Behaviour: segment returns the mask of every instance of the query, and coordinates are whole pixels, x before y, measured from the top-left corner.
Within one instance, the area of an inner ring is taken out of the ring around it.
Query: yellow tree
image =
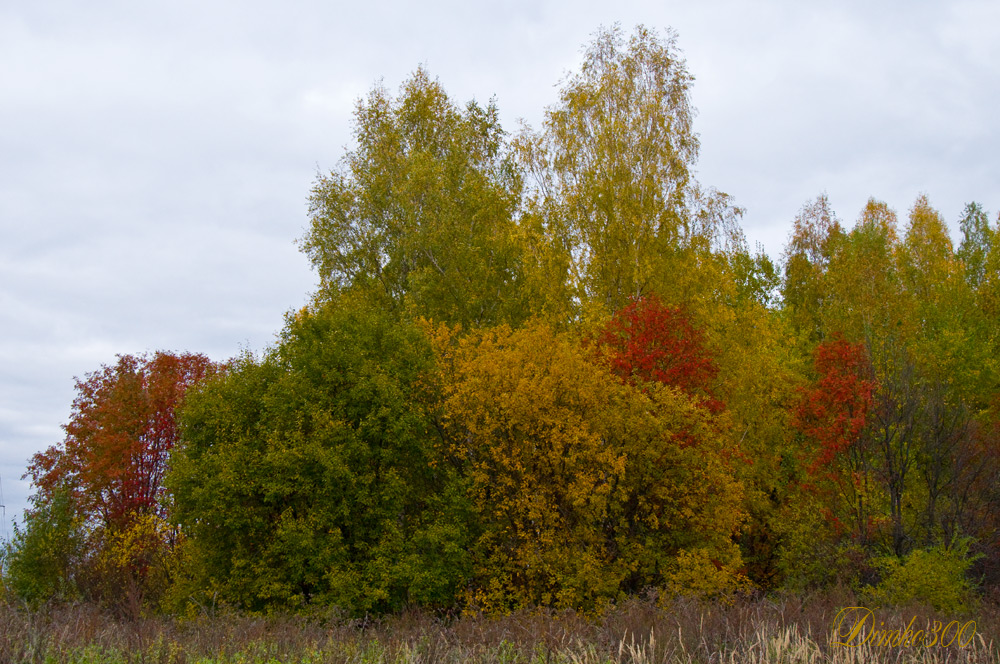
[[[863,210],[856,225],[838,244],[830,259],[825,278],[825,303],[822,309],[822,322],[826,337],[840,331],[849,341],[861,340],[868,336],[884,336],[888,334],[908,336],[908,328],[914,321],[903,295],[903,286],[898,261],[899,241],[897,215],[884,203],[871,198]]]
[[[975,301],[974,281],[967,280],[962,251],[954,252],[945,222],[939,213],[931,207],[926,197],[921,196],[913,206],[899,258],[905,288],[915,314],[913,348],[925,378],[939,383],[956,397],[970,403],[987,401],[995,378],[996,362],[986,342],[988,323]],[[984,271],[981,264],[977,272],[981,275]]]
[[[639,25],[627,41],[619,26],[599,31],[585,53],[581,71],[565,81],[558,105],[548,110],[541,134],[525,130],[516,142],[532,189],[530,207],[539,227],[556,240],[554,247],[563,252],[571,296],[581,303],[593,303],[610,313],[650,291],[671,296],[698,288],[711,295],[710,279],[701,278],[706,258],[712,243],[725,244],[727,234],[738,233],[738,210],[724,193],[699,189],[692,176],[698,150],[689,95],[692,78],[670,32],[663,37]]]
[[[720,399],[725,402],[732,427],[734,440],[738,441],[740,453],[750,462],[736,465],[734,469],[745,485],[745,504],[750,517],[738,538],[750,579],[766,588],[778,584],[778,548],[789,504],[799,502],[794,490],[794,480],[796,454],[790,417],[805,367],[790,324],[780,313],[752,300],[746,300],[732,308],[732,318],[718,331],[716,344],[719,373],[716,389]]]
[[[444,411],[452,459],[467,467],[471,494],[482,530],[474,547],[475,579],[471,599],[491,608],[527,605],[594,608],[626,592],[678,583],[684,561],[704,561],[699,578],[681,580],[682,585],[718,590],[732,582],[742,563],[732,538],[742,519],[740,484],[732,477],[724,422],[679,389],[657,383],[634,386],[615,378],[606,365],[572,338],[540,323],[515,331],[502,327],[457,341],[444,335],[438,347],[443,366],[450,367],[446,381]]]
[[[823,338],[821,315],[826,294],[824,279],[837,242],[843,234],[840,223],[830,207],[826,195],[821,195],[814,201],[805,205],[794,220],[792,233],[785,251],[783,293],[784,306],[794,330],[805,337],[806,342],[814,344]]]

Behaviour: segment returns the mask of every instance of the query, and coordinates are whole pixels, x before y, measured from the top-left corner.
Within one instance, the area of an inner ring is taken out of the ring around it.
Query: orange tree
[[[656,295],[648,295],[632,300],[606,324],[597,341],[605,349],[612,372],[624,381],[636,384],[655,382],[676,387],[712,413],[718,413],[724,409],[724,404],[713,394],[713,383],[718,373],[718,367],[704,340],[702,332],[696,328],[682,308],[665,306]]]
[[[165,582],[163,568],[176,537],[164,522],[170,504],[162,483],[178,434],[175,412],[189,388],[217,369],[205,355],[158,352],[151,356],[119,355],[117,362],[77,381],[77,394],[63,441],[34,456],[27,470],[35,489],[25,531],[13,542],[12,567],[30,576],[32,570],[62,579],[58,582],[22,580],[22,588],[61,588],[60,594],[71,594],[68,589],[82,584],[84,593],[120,605],[123,601],[136,602],[153,591],[162,592]],[[74,554],[48,552],[43,540],[32,528],[55,532],[53,546],[62,551],[66,542],[77,542]]]
[[[63,442],[35,455],[27,471],[42,501],[60,487],[69,489],[78,507],[87,518],[108,527],[124,527],[138,514],[164,514],[163,481],[170,452],[178,436],[175,410],[187,390],[213,370],[213,363],[203,355],[158,353],[151,357],[124,355],[112,366],[106,366],[77,382],[77,396]]]
[[[796,409],[793,424],[808,441],[803,459],[808,490],[821,493],[828,499],[829,519],[839,525],[842,520],[848,522],[851,533],[864,544],[870,540],[872,509],[865,486],[872,482],[871,460],[862,435],[872,404],[874,383],[868,376],[868,358],[864,344],[849,342],[838,336],[817,346],[814,356],[816,381],[802,390],[800,403]]]

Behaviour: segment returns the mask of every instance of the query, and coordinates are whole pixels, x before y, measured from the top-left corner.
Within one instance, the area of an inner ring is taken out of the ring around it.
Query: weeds
[[[30,611],[26,606],[0,603],[0,662],[19,664],[363,664],[443,663],[502,664],[834,664],[983,663],[1000,661],[1000,649],[994,644],[1000,627],[1000,611],[995,603],[983,603],[975,615],[963,617],[962,624],[975,619],[976,634],[946,647],[880,646],[871,642],[838,647],[833,623],[842,608],[856,605],[857,599],[848,593],[828,593],[823,595],[746,599],[729,604],[683,599],[664,602],[652,598],[628,600],[596,617],[571,612],[523,611],[504,616],[475,615],[458,618],[442,618],[414,611],[375,620],[352,621],[334,615],[326,617],[216,615],[187,620],[164,617],[123,621],[90,605],[49,605]],[[950,618],[924,606],[873,611],[870,625],[884,631],[907,623],[928,628],[949,623]]]

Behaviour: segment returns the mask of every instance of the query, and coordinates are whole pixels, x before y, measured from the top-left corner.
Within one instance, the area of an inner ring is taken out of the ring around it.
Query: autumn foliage
[[[717,562],[707,591],[721,592],[736,586],[741,555],[730,539],[742,521],[741,488],[724,459],[725,438],[710,414],[680,389],[655,383],[641,390],[619,380],[591,358],[579,341],[539,323],[516,331],[504,327],[460,340],[454,348],[444,346],[451,368],[445,383],[445,429],[452,457],[467,470],[470,495],[482,528],[473,548],[474,577],[469,599],[488,608],[539,605],[594,608],[648,587],[667,587],[687,556]]]
[[[63,579],[64,593],[79,592],[137,612],[155,577],[156,593],[163,592],[167,575],[162,564],[179,535],[165,522],[170,502],[162,484],[179,436],[177,411],[188,389],[219,368],[203,355],[158,352],[151,356],[120,355],[116,363],[77,381],[77,395],[64,441],[34,456],[28,470],[37,491],[33,498],[34,522],[59,529],[59,537],[75,543],[76,551],[61,553],[60,564],[43,572]]]
[[[842,454],[853,444],[857,444],[865,424],[868,412],[871,407],[874,384],[868,376],[868,360],[864,343],[851,343],[839,336],[819,344],[814,353],[814,367],[818,377],[813,384],[802,390],[801,400],[796,409],[793,425],[816,446],[815,457],[807,463],[810,473],[816,474],[829,467],[838,455]]]
[[[704,341],[702,332],[695,327],[686,313],[679,307],[666,307],[655,294],[633,300],[610,319],[597,341],[608,349],[611,371],[624,381],[632,383],[653,381],[678,388],[712,413],[719,413],[725,405],[714,396],[712,387],[718,373],[718,368]]]
[[[68,489],[82,513],[91,515],[106,527],[121,527],[140,514],[164,514],[163,480],[171,451],[179,436],[175,411],[188,388],[214,370],[212,362],[202,355],[188,354],[177,355],[159,352],[151,357],[120,356],[114,366],[106,366],[77,383],[77,395],[64,442],[34,456],[28,471],[41,499],[60,487]]]

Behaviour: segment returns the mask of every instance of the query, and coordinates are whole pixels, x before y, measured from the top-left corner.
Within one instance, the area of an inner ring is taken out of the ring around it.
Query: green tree
[[[862,341],[868,336],[901,335],[906,338],[913,338],[907,328],[916,322],[908,305],[913,301],[903,297],[903,286],[898,261],[899,241],[897,215],[884,203],[871,198],[863,210],[857,224],[836,246],[826,271],[824,304],[822,308],[822,326],[826,336],[840,331],[849,341]]]
[[[968,578],[968,571],[979,556],[970,553],[968,538],[957,541],[950,547],[936,546],[915,550],[904,557],[884,557],[877,561],[882,577],[878,585],[864,593],[863,597],[866,601],[881,605],[904,606],[917,602],[929,604],[942,613],[953,614],[968,612],[973,605],[972,585]]]
[[[13,538],[3,545],[0,574],[5,589],[33,604],[53,599],[70,600],[80,596],[78,575],[87,552],[87,530],[72,501],[71,493],[64,488],[56,490],[43,501],[34,496],[32,509],[26,510],[23,530],[15,524]]]
[[[982,281],[979,285],[977,301],[992,324],[993,336],[991,340],[996,348],[1000,348],[1000,325],[995,324],[1000,320],[1000,231],[995,231],[992,235],[989,249],[986,253],[985,267]],[[1000,216],[998,216],[998,225],[1000,225]]]
[[[729,268],[735,281],[737,303],[749,301],[757,303],[766,307],[774,307],[778,301],[778,292],[782,281],[777,267],[759,243],[752,255],[746,247],[733,252],[729,256],[730,264]]]
[[[434,358],[423,332],[378,308],[342,299],[291,316],[277,347],[258,360],[248,356],[193,395],[183,414],[184,435],[169,481],[176,500],[175,518],[189,538],[185,555],[191,560],[190,595],[218,593],[222,600],[250,610],[335,604],[352,613],[397,610],[408,604],[450,607],[467,572],[468,525],[463,519],[461,478],[436,455],[441,441],[435,425]]]
[[[990,227],[988,216],[986,212],[979,203],[973,202],[966,205],[962,217],[959,222],[962,238],[957,254],[957,258],[962,261],[966,280],[973,289],[977,291],[984,280],[986,271],[987,261],[996,231]]]
[[[732,308],[732,316],[717,333],[716,347],[719,375],[716,388],[720,399],[726,403],[739,453],[746,462],[735,465],[736,476],[744,482],[749,522],[740,530],[739,541],[750,579],[767,589],[778,584],[777,553],[782,509],[796,498],[792,495],[793,483],[790,474],[794,468],[795,448],[790,420],[792,403],[797,399],[796,388],[802,378],[804,360],[801,356],[789,323],[781,312],[769,308],[756,299],[744,299]]]
[[[962,389],[963,396],[973,413],[982,413],[988,409],[995,398],[1000,370],[1000,286],[1000,233],[989,224],[986,213],[978,203],[969,203],[960,222],[962,239],[955,256],[957,264],[953,269],[960,274],[952,280],[954,284],[943,309],[947,316],[940,345],[944,346],[945,372],[951,370],[954,386]]]
[[[916,322],[910,348],[917,371],[920,408],[918,466],[923,485],[911,487],[910,503],[921,506],[912,529],[921,532],[921,541],[927,546],[942,544],[950,546],[957,538],[973,534],[991,540],[975,505],[988,498],[975,478],[990,472],[990,455],[975,451],[987,445],[992,427],[988,413],[996,395],[998,361],[993,340],[995,329],[982,297],[991,276],[988,268],[989,254],[995,234],[989,226],[985,212],[976,204],[968,205],[960,222],[963,238],[958,250],[954,252],[942,217],[921,196],[912,209],[900,259],[907,289],[913,299]]]
[[[381,87],[376,88],[356,107],[354,135],[357,146],[344,157],[340,168],[317,180],[310,199],[310,228],[300,244],[321,277],[321,292],[331,293],[355,288],[389,308],[469,327],[523,319],[521,250],[515,220],[521,197],[521,177],[514,161],[510,158],[495,104],[483,107],[473,101],[463,109],[456,108],[439,83],[419,68],[394,97]]]

